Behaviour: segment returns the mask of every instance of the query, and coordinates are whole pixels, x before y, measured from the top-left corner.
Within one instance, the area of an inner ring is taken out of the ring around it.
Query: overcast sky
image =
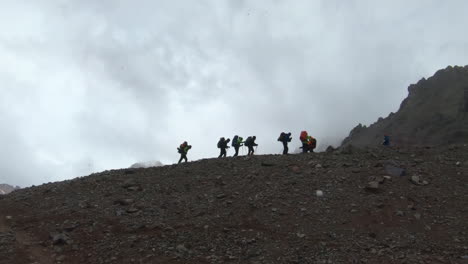
[[[407,95],[407,86],[449,65],[466,65],[468,60],[467,14],[468,0],[414,0],[410,1],[340,0],[230,0],[167,1],[155,0],[0,0],[0,182],[24,186],[72,178],[107,169],[127,167],[136,162],[159,160],[168,165],[179,160],[176,148],[185,139],[194,147],[189,153],[190,160],[213,157],[219,153],[216,144],[220,137],[257,135],[258,153],[280,153],[281,145],[276,139],[281,131],[294,133],[291,150],[299,146],[298,135],[301,130],[308,130],[323,145],[338,144],[357,123],[370,124],[398,109],[400,103]]]

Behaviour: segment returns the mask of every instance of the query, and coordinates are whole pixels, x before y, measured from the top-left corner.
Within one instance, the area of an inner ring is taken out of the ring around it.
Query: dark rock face
[[[401,104],[397,113],[391,113],[387,118],[381,118],[375,123],[367,127],[360,124],[351,131],[349,135],[343,142],[342,146],[351,145],[362,147],[367,146],[376,146],[382,143],[384,134],[390,135],[392,145],[434,145],[464,143],[468,141],[468,66],[462,67],[450,67],[436,72],[434,76],[421,80],[416,84],[410,85],[408,89],[409,95]]]

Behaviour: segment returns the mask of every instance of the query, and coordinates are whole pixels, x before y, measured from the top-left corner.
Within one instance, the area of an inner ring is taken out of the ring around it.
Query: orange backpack
[[[306,131],[302,131],[300,135],[300,139],[302,143],[303,142],[307,140],[308,135]]]

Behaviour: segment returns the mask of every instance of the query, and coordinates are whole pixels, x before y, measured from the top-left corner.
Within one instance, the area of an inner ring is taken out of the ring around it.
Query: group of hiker
[[[240,147],[244,146],[248,147],[248,154],[246,155],[253,155],[254,153],[254,147],[258,146],[259,145],[255,143],[256,137],[257,136],[249,136],[244,142],[242,137],[235,135],[233,138],[231,145],[235,149],[235,153],[232,157],[237,157],[238,156]],[[217,146],[220,150],[220,154],[217,158],[226,157],[227,152],[225,151],[229,148],[228,143],[230,142],[230,138],[226,139],[223,136],[218,142]]]
[[[218,158],[222,158],[227,156],[227,149],[230,148],[229,144],[230,142],[235,151],[233,157],[237,157],[239,155],[239,151],[240,147],[245,146],[248,148],[247,156],[253,155],[255,151],[253,148],[259,146],[255,142],[257,136],[249,136],[245,141],[241,136],[235,135],[232,140],[232,141],[228,138],[221,137],[218,142],[217,147],[221,150]],[[311,152],[315,149],[317,144],[317,140],[311,136],[305,131],[302,131],[299,138],[302,144],[302,153],[306,153]],[[278,139],[283,145],[283,155],[287,155],[289,150],[288,147],[288,143],[292,141],[291,133],[282,132],[278,138]],[[181,155],[178,164],[183,160],[187,161],[187,153],[193,147],[185,141],[177,149],[179,154]]]

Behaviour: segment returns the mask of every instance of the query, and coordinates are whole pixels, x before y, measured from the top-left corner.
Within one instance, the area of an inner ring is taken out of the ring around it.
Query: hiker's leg
[[[303,143],[302,145],[302,149],[303,151],[301,152],[306,153],[308,152],[308,145]]]

